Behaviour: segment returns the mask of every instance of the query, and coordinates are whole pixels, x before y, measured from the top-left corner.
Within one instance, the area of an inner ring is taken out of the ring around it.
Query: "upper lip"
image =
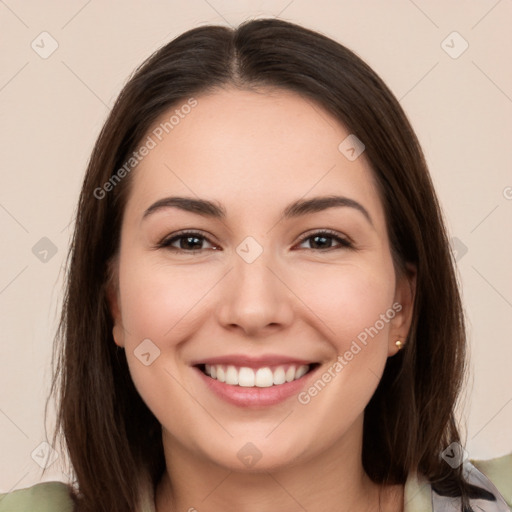
[[[232,354],[230,355],[218,356],[194,361],[190,364],[193,366],[208,364],[209,365],[231,365],[239,367],[259,368],[269,366],[286,365],[284,364],[306,365],[313,364],[314,361],[295,358],[283,355],[264,355],[257,357],[242,355]]]

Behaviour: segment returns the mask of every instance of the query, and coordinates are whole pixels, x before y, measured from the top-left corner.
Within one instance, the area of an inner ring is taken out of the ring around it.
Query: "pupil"
[[[318,247],[317,240],[321,240],[320,244],[321,246],[323,242],[325,244],[328,238],[328,237],[323,236],[319,235],[317,235],[313,237],[314,242],[313,245]]]
[[[201,242],[199,238],[194,236],[190,236],[182,238],[182,240],[186,240],[185,244],[181,243],[181,248],[187,249],[188,248],[192,248],[189,246],[195,246],[193,245],[200,246],[197,248],[201,248]],[[195,244],[191,241],[196,241],[196,243]]]

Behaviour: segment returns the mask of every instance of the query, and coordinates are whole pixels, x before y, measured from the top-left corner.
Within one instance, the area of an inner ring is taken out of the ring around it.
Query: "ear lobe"
[[[112,331],[113,338],[116,345],[122,348],[124,348],[124,332],[122,327],[120,324],[116,323],[113,328]]]
[[[415,266],[411,264],[406,264],[406,268],[397,278],[395,293],[395,301],[392,307],[398,312],[391,321],[391,326],[389,336],[388,351],[389,355],[393,355],[397,353],[400,347],[396,345],[397,340],[401,342],[401,347],[407,344],[405,341],[408,335],[412,321],[415,301],[416,291],[417,270]]]
[[[108,274],[109,276],[106,285],[106,290],[105,294],[110,313],[113,321],[113,328],[112,330],[114,341],[119,347],[124,347],[124,330],[122,326],[122,318],[119,303],[118,283],[117,274],[117,270],[114,263],[108,263]]]

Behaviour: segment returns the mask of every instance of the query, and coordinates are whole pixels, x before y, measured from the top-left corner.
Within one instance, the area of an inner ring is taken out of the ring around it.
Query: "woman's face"
[[[395,276],[383,210],[368,162],[345,128],[321,107],[289,91],[248,92],[229,88],[176,105],[158,120],[141,143],[147,147],[135,171],[124,214],[117,270],[117,288],[111,295],[115,343],[124,347],[132,378],[141,396],[163,426],[164,446],[200,460],[237,470],[274,468],[304,462],[329,450],[333,455],[349,447],[360,448],[363,412],[380,380],[387,358],[396,354],[395,341],[408,335],[411,307],[410,282]]]

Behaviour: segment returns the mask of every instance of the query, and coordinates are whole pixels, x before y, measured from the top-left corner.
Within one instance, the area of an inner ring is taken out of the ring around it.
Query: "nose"
[[[256,337],[262,337],[290,325],[293,321],[294,311],[293,305],[294,295],[287,282],[284,273],[265,250],[257,259],[249,263],[235,252],[233,259],[233,267],[224,281],[223,286],[219,291],[220,295],[219,305],[217,309],[218,320],[226,329],[243,331],[247,336]]]

